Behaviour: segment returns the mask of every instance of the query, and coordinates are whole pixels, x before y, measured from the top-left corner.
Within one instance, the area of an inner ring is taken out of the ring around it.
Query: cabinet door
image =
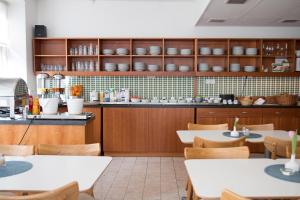
[[[148,114],[146,108],[103,108],[103,135],[104,153],[145,153],[147,150],[146,146],[148,141]]]
[[[101,133],[101,108],[99,107],[84,107],[83,110],[83,112],[90,112],[94,113],[95,117],[95,119],[91,122],[92,124],[90,132],[87,133],[87,142],[90,143],[100,143]]]
[[[267,108],[263,110],[263,123],[274,123],[274,128],[277,130],[290,130],[294,128],[297,123],[296,120],[296,110],[294,109],[267,109]]]
[[[150,153],[182,153],[185,146],[181,143],[179,138],[176,132],[178,130],[187,130],[187,124],[194,121],[194,108],[148,108],[149,114],[149,134],[148,149]]]
[[[201,124],[217,124],[228,123],[230,128],[231,126],[232,128],[234,117],[234,116],[232,112],[232,109],[224,108],[198,108],[197,111],[197,116],[196,123]]]
[[[254,109],[250,108],[237,108],[233,110],[234,117],[235,116],[239,117],[239,121],[238,123],[242,125],[248,125],[261,124],[262,122],[262,116],[261,109],[257,108]]]

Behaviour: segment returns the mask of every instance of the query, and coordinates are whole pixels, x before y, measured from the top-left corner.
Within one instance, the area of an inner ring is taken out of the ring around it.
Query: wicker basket
[[[242,106],[247,106],[252,105],[253,101],[254,100],[250,97],[240,97],[239,100]]]
[[[266,102],[264,103],[269,104],[277,104],[277,99],[276,101],[277,97],[275,96],[266,96],[265,98]]]
[[[284,94],[280,94],[282,95],[278,95],[276,98],[278,104],[286,106],[293,105],[294,105],[298,102],[297,101],[298,96],[296,95]]]

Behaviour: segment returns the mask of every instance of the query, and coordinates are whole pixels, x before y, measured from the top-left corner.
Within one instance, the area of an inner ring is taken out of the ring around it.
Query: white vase
[[[5,158],[1,153],[0,155],[0,166],[4,166],[5,164]]]
[[[236,128],[234,125],[233,129],[234,130],[230,132],[230,136],[233,137],[238,137],[239,136],[239,132],[235,130],[237,129]]]
[[[294,172],[298,172],[300,167],[299,168],[299,164],[296,162],[295,158],[295,154],[293,154],[292,153],[291,158],[286,164],[285,162],[285,168],[288,169],[292,170]]]

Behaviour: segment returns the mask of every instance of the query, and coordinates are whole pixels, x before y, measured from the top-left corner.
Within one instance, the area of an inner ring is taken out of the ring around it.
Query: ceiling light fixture
[[[228,4],[243,4],[248,0],[225,0],[225,3]]]
[[[285,19],[278,21],[281,23],[295,23],[300,21],[300,20],[292,19]]]
[[[213,23],[223,23],[227,20],[223,19],[220,19],[212,18],[208,20],[208,22]]]

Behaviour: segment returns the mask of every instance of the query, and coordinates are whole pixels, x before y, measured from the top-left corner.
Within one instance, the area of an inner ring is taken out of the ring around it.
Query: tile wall
[[[300,77],[248,77],[246,80],[245,77],[133,77],[115,76],[83,77],[74,77],[68,76],[65,81],[66,87],[66,94],[69,95],[69,87],[76,84],[82,84],[84,87],[84,97],[86,101],[89,101],[89,93],[94,90],[100,92],[112,88],[118,90],[122,88],[129,88],[131,96],[139,96],[143,98],[151,98],[155,96],[160,98],[165,97],[169,98],[173,96],[177,98],[180,97],[190,97],[194,96],[194,80],[198,80],[198,94],[202,96],[208,96],[212,97],[221,94],[249,95],[256,96],[264,95],[262,96],[274,95],[284,93],[296,94],[300,95]]]

